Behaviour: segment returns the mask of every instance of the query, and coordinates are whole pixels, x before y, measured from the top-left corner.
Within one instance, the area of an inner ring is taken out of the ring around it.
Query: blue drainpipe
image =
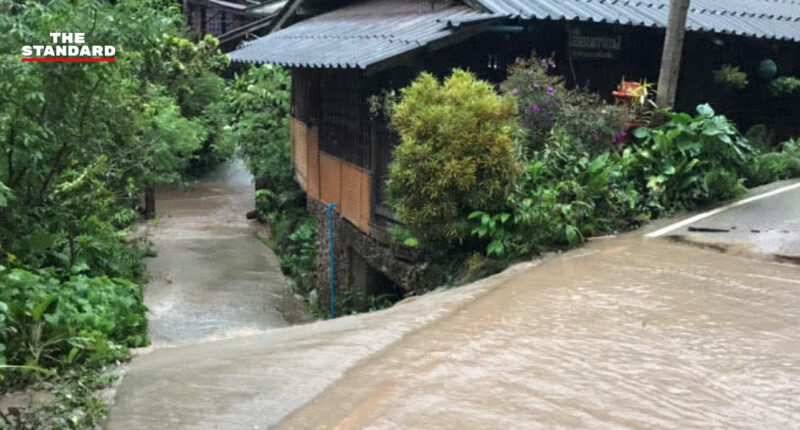
[[[331,203],[327,205],[328,213],[329,241],[330,276],[330,316],[335,317],[335,269],[334,246],[334,238],[333,215],[333,208],[339,204],[337,203]]]

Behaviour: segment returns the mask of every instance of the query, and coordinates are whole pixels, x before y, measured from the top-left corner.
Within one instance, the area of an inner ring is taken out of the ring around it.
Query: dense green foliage
[[[518,101],[519,122],[526,131],[526,137],[519,140],[520,149],[528,156],[545,146],[553,129],[559,127],[569,131],[574,145],[580,145],[583,149],[595,154],[608,150],[610,144],[620,144],[623,136],[627,112],[618,107],[607,104],[596,94],[582,88],[568,88],[565,84],[564,78],[557,73],[557,66],[552,59],[532,57],[528,60],[519,60],[510,68],[508,78],[501,86],[502,92],[515,96]]]
[[[209,134],[196,109],[211,102],[194,100],[190,94],[195,79],[220,62],[215,43],[204,41],[198,47],[178,37],[179,10],[169,2],[130,0],[113,5],[100,1],[63,2],[55,0],[42,3],[6,3],[1,8],[6,12],[0,19],[0,45],[12,49],[41,39],[52,31],[59,31],[65,25],[93,30],[85,36],[89,42],[113,44],[117,47],[116,63],[77,64],[65,63],[21,63],[17,52],[5,52],[0,63],[0,74],[8,78],[0,82],[0,131],[5,149],[0,155],[0,181],[8,191],[0,218],[1,254],[16,254],[18,265],[36,268],[53,266],[63,274],[82,259],[100,262],[121,258],[136,261],[133,253],[114,232],[136,220],[132,208],[147,183],[176,183]],[[138,278],[140,268],[116,266],[110,272],[90,264],[90,268],[111,276]],[[90,251],[105,247],[106,252],[94,259]],[[90,244],[92,238],[104,237],[106,244]],[[193,111],[194,119],[182,114],[181,110]]]
[[[726,64],[712,73],[714,82],[717,84],[729,89],[741,90],[745,88],[749,83],[747,74],[738,67]]]
[[[127,357],[129,348],[147,344],[141,284],[145,281],[142,260],[145,251],[130,238],[130,227],[140,218],[135,210],[147,185],[181,183],[190,170],[202,169],[230,155],[231,148],[216,144],[229,114],[223,108],[224,81],[215,74],[227,65],[227,58],[220,54],[212,37],[195,44],[182,37],[180,5],[166,0],[76,1],[50,0],[24,1],[0,0],[0,219],[0,392],[40,377],[81,373]],[[115,63],[31,63],[19,61],[22,45],[48,44],[51,32],[84,31],[87,45],[115,45]],[[85,425],[92,425],[103,406],[88,399],[74,404],[84,409]],[[57,422],[42,422],[43,427],[59,427]]]
[[[496,214],[489,214],[479,210],[469,217],[475,221],[472,233],[482,238],[486,237],[491,239],[487,247],[487,254],[494,256],[525,255],[532,251],[578,244],[589,235],[615,230],[630,222],[637,222],[647,216],[639,210],[642,197],[625,177],[624,166],[616,153],[608,152],[594,156],[574,144],[569,134],[562,128],[553,129],[551,138],[545,148],[537,152],[527,162],[524,174],[508,198],[505,210]],[[501,221],[492,223],[492,218]]]
[[[119,278],[91,277],[78,273],[63,281],[46,273],[35,274],[23,269],[6,269],[0,265],[0,282],[4,286],[0,293],[0,343],[5,349],[5,361],[46,368],[63,368],[77,363],[98,364],[127,358],[128,347],[146,346],[144,307],[141,302],[141,290],[136,284]]]
[[[464,106],[442,110],[441,86],[432,78],[425,75],[402,92],[404,99],[388,110],[403,141],[396,151],[389,186],[402,199],[396,210],[410,231],[404,238],[443,234],[436,229],[446,224],[449,244],[473,250],[477,243],[488,256],[507,260],[547,250],[575,246],[589,237],[628,229],[652,218],[732,198],[746,191],[745,184],[753,185],[800,175],[800,147],[793,140],[784,144],[781,152],[763,153],[752,147],[727,118],[718,114],[708,105],[698,105],[696,115],[664,111],[660,125],[625,131],[625,117],[633,123],[641,122],[637,108],[626,111],[615,108],[583,90],[566,88],[562,79],[554,74],[555,66],[550,59],[519,60],[500,89],[518,99],[520,132],[513,130],[513,122],[505,123],[503,143],[516,136],[518,161],[523,167],[521,175],[509,181],[510,187],[488,190],[478,187],[468,188],[475,206],[458,205],[461,197],[438,178],[469,178],[474,170],[458,168],[496,161],[487,150],[472,152],[461,148],[478,140],[459,132],[479,125],[482,130],[496,130]],[[457,148],[444,155],[430,148]],[[487,87],[481,98],[498,97]],[[459,95],[464,105],[470,106],[470,96]],[[472,266],[481,260],[473,255]]]
[[[771,80],[769,90],[772,95],[776,97],[783,97],[796,95],[800,90],[800,79],[793,77],[781,77]]]
[[[471,215],[475,223],[472,232],[479,237],[488,239],[487,254],[495,256],[521,256],[530,252],[576,245],[587,237],[627,229],[651,218],[664,215],[678,209],[688,209],[737,196],[745,190],[744,185],[754,152],[747,142],[724,116],[716,115],[708,105],[700,105],[696,116],[666,112],[667,122],[657,127],[636,129],[636,138],[621,153],[611,148],[599,155],[593,155],[576,143],[565,128],[551,130],[548,143],[529,160],[523,178],[509,196],[506,210],[498,213],[477,212]]]
[[[756,185],[767,183],[772,181],[800,177],[800,141],[794,139],[782,143],[779,151],[775,152],[768,152],[758,155],[749,165],[749,169],[748,174],[751,184]]]
[[[280,67],[264,66],[252,68],[234,80],[227,96],[227,102],[233,119],[230,126],[226,127],[222,137],[231,146],[238,146],[249,169],[256,178],[257,192],[257,208],[261,219],[265,221],[271,233],[270,244],[279,255],[283,271],[293,280],[298,293],[307,294],[313,286],[313,278],[316,262],[316,222],[305,209],[305,194],[293,178],[289,133],[290,81],[288,73]]]
[[[475,210],[483,208],[491,209],[501,204],[519,172],[512,138],[516,127],[514,103],[512,97],[498,97],[490,83],[478,80],[468,72],[457,70],[441,84],[430,74],[424,73],[402,92],[403,99],[394,109],[392,124],[399,133],[402,141],[395,150],[390,168],[388,187],[392,205],[398,214],[421,239],[429,243],[442,242],[455,243],[467,234],[466,216]]]
[[[674,209],[690,209],[702,204],[731,198],[743,192],[748,164],[752,159],[754,151],[747,141],[723,115],[717,115],[709,105],[700,105],[697,109],[698,115],[693,117],[685,113],[667,113],[667,123],[655,128],[639,128],[634,133],[638,140],[625,150],[623,156],[628,168],[628,175],[646,195],[646,206],[657,214]]]
[[[289,133],[290,89],[290,76],[284,69],[276,66],[251,67],[246,73],[235,78],[226,97],[226,103],[232,114],[231,124],[226,129],[223,138],[231,146],[238,146],[248,167],[257,179],[271,184],[275,190],[291,192],[297,189],[290,186],[294,184],[291,169],[291,159]]]

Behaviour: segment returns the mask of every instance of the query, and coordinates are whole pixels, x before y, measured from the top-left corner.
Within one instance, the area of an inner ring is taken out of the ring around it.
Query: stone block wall
[[[356,287],[358,293],[362,295],[373,294],[369,282],[376,277],[362,271],[366,270],[378,272],[406,294],[423,292],[440,285],[443,281],[440,269],[423,261],[401,258],[401,254],[396,247],[380,242],[370,235],[365,233],[334,210],[333,218],[334,226],[335,282],[337,295]],[[318,226],[317,283],[321,307],[328,308],[330,295],[329,260],[329,238],[327,205],[316,199],[308,198],[308,209],[316,218]]]

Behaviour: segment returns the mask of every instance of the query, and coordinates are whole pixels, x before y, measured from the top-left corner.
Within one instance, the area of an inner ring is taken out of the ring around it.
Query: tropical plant
[[[756,157],[750,165],[751,167],[748,174],[749,180],[752,185],[758,185],[780,180],[794,178],[800,176],[800,141],[794,139],[781,143],[781,151],[764,153]]]
[[[698,115],[693,116],[683,113],[666,113],[668,120],[664,125],[654,128],[640,128],[634,131],[634,136],[640,140],[624,151],[623,159],[630,177],[637,182],[638,186],[646,191],[648,207],[659,213],[676,208],[692,208],[700,204],[726,199],[741,193],[744,189],[742,184],[747,171],[747,164],[754,152],[752,148],[731,122],[721,115],[717,115],[708,104],[697,106]]]
[[[655,96],[655,85],[646,81],[637,82],[635,86],[627,90],[630,97],[629,116],[628,127],[634,127],[640,125],[649,123],[654,113],[658,111],[658,107],[654,100]],[[620,139],[616,139],[613,143],[618,144]]]
[[[408,87],[402,90],[402,100],[395,106],[392,124],[401,137],[401,142],[394,151],[389,170],[388,190],[392,207],[419,239],[426,243],[457,243],[469,236],[469,227],[465,220],[475,210],[490,210],[502,205],[519,172],[513,141],[516,126],[514,98],[498,96],[490,83],[478,80],[471,73],[456,69],[442,84],[428,73],[423,73]]]
[[[95,365],[126,358],[130,347],[147,345],[145,310],[139,286],[128,281],[103,277],[89,277],[77,274],[64,281],[59,280],[46,271],[37,273],[21,269],[10,269],[0,266],[0,282],[4,287],[0,292],[0,320],[3,324],[0,333],[0,364],[59,370],[80,363]]]
[[[773,96],[778,97],[792,96],[799,92],[800,92],[800,79],[793,77],[779,77],[771,81],[769,85],[769,91]]]
[[[639,193],[624,176],[619,154],[613,151],[594,156],[574,144],[573,138],[562,128],[555,128],[545,148],[535,153],[508,198],[505,210],[493,214],[477,211],[469,217],[473,222],[472,234],[479,238],[487,238],[486,254],[498,258],[515,258],[535,251],[579,245],[588,236],[620,229],[647,219],[648,215],[642,208],[642,199]]]
[[[719,69],[713,71],[713,78],[715,83],[729,89],[733,89],[740,90],[745,88],[749,83],[747,74],[738,67],[726,64]]]
[[[551,130],[545,146],[531,155],[521,177],[509,195],[505,206],[495,211],[477,210],[467,217],[472,226],[471,233],[486,246],[485,254],[497,258],[512,259],[535,251],[574,246],[591,236],[625,229],[677,209],[688,208],[733,197],[743,192],[745,178],[753,174],[753,158],[757,153],[724,116],[717,115],[709,105],[699,105],[696,117],[681,113],[663,112],[667,120],[662,126],[639,128],[633,133],[637,140],[630,142],[623,152],[608,151],[595,156],[578,144],[566,128],[558,127]],[[793,144],[786,144],[784,155],[764,157],[757,174],[771,177],[794,174],[794,166],[800,167]]]
[[[573,143],[581,146],[594,154],[605,152],[621,140],[629,113],[620,107],[610,105],[601,99],[598,95],[583,88],[567,88],[563,77],[557,74],[557,66],[551,58],[539,58],[535,56],[527,60],[520,60],[510,69],[508,79],[500,86],[503,92],[514,96],[518,101],[519,121],[526,132],[526,138],[522,140],[521,150],[524,156],[528,157],[534,152],[543,148],[549,139],[551,130],[559,126],[568,131],[573,138]]]

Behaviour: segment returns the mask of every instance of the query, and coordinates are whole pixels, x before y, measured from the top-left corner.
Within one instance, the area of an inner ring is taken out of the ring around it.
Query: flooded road
[[[665,429],[800,429],[800,266],[724,253],[663,238],[646,239],[640,231],[619,237],[599,240],[579,249],[538,261],[515,266],[503,273],[467,286],[408,299],[384,311],[265,331],[254,335],[152,350],[133,359],[111,409],[107,425],[111,429],[468,429]],[[769,228],[790,229],[800,206],[800,195],[788,194],[774,197],[784,215]],[[704,218],[704,225],[754,225],[752,210],[764,211],[766,201],[743,210],[738,218]]]
[[[449,316],[414,333],[349,372],[347,376],[277,427],[287,429],[435,429],[674,428],[775,429],[800,428],[800,267],[758,262],[678,245],[659,239],[631,237],[598,243],[551,260],[511,280]]]
[[[147,229],[158,256],[147,261],[147,268],[153,278],[145,293],[145,302],[149,309],[149,334],[154,345],[169,343],[193,341],[211,336],[227,336],[234,332],[256,331],[287,325],[277,307],[285,295],[286,285],[275,254],[256,237],[257,222],[246,220],[245,214],[254,208],[254,189],[251,176],[239,159],[222,166],[205,179],[199,181],[189,190],[158,190],[156,204],[158,220]]]

